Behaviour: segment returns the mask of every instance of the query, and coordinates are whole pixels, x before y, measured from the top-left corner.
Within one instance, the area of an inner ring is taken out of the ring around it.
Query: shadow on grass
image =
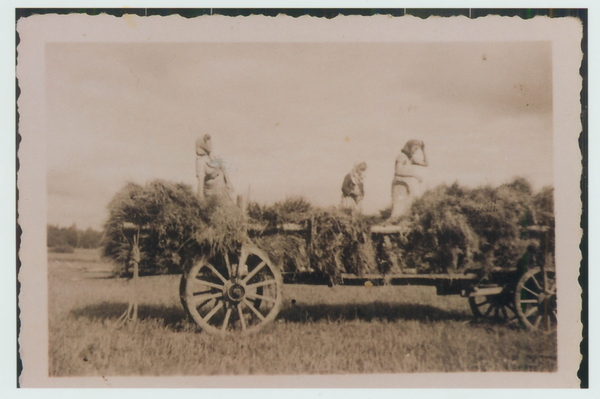
[[[473,321],[473,317],[463,312],[442,309],[427,305],[411,304],[391,304],[383,302],[376,302],[369,304],[361,304],[357,305],[349,304],[300,305],[292,304],[283,308],[277,318],[286,321],[296,323],[314,322],[322,320],[341,321],[350,321],[359,320],[363,321],[384,320],[391,322],[402,320],[414,320],[427,322],[438,321],[463,321],[468,322]],[[166,327],[178,327],[190,320],[181,306],[148,305],[140,304],[138,314],[139,320],[162,320]],[[116,320],[128,309],[128,303],[103,302],[95,305],[89,305],[71,310],[71,314],[77,318],[86,318],[90,320]]]
[[[138,310],[138,316],[139,320],[153,319],[156,320],[163,320],[165,326],[171,327],[178,325],[187,320],[187,316],[182,306],[148,305],[140,304]],[[128,308],[128,303],[120,302],[103,302],[95,305],[88,305],[80,308],[72,309],[71,314],[77,318],[86,318],[90,320],[116,320],[123,315]]]
[[[363,320],[361,321],[384,320],[391,322],[399,320],[440,321],[468,321],[472,320],[472,316],[459,311],[445,310],[428,305],[412,304],[392,304],[378,301],[368,304],[334,304],[312,305],[301,305],[291,304],[280,311],[279,318],[291,322],[300,322],[326,320],[344,321]]]

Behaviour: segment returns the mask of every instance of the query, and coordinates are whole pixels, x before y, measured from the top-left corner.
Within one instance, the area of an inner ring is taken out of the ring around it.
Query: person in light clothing
[[[234,196],[234,191],[229,178],[227,174],[224,162],[220,159],[213,157],[211,135],[205,134],[202,138],[198,138],[196,142],[196,176],[198,180],[198,198],[202,200],[215,197],[220,198],[228,198],[235,203]]]
[[[398,221],[403,215],[407,213],[411,205],[418,184],[422,182],[423,178],[414,171],[414,165],[426,167],[428,164],[423,141],[419,140],[409,140],[402,149],[400,155],[396,158],[395,165],[395,172],[392,184],[392,209],[389,221],[394,222]],[[423,156],[422,162],[415,158],[415,154],[421,149]]]

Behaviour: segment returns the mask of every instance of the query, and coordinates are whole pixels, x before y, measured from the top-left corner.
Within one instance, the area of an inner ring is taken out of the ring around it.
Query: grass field
[[[202,332],[187,320],[178,296],[179,276],[141,277],[138,289],[140,321],[121,325],[117,320],[126,310],[133,285],[126,280],[110,278],[111,265],[100,260],[98,252],[93,250],[78,250],[73,254],[49,254],[48,265],[49,291],[49,376],[141,375],[293,374],[394,373],[460,371],[556,371],[556,334],[528,333],[514,327],[473,320],[466,298],[437,296],[432,287],[361,287],[288,285],[284,287],[285,303],[277,319],[258,334],[242,337],[216,337]]]

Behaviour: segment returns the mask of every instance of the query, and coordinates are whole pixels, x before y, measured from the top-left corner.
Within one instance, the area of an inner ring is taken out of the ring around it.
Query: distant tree
[[[47,246],[50,247],[56,247],[62,245],[66,245],[66,241],[63,237],[61,233],[61,230],[58,226],[54,225],[47,225]]]
[[[79,246],[82,248],[96,248],[100,246],[102,237],[102,233],[93,229],[89,227],[84,231],[78,231],[79,239]]]
[[[99,247],[102,235],[102,233],[89,228],[84,231],[77,229],[76,225],[74,224],[68,228],[55,225],[47,225],[47,247],[52,248],[62,247],[65,248],[95,248]]]
[[[67,228],[63,227],[53,226],[47,226],[47,245],[50,247],[64,246],[68,246],[74,248],[78,246],[78,233],[75,223],[73,225]]]
[[[79,247],[78,232],[76,225],[72,224],[71,226],[65,229],[63,229],[64,234],[67,245],[74,247]]]

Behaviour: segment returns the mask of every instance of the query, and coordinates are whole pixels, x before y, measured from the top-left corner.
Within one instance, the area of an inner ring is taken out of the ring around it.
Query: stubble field
[[[179,276],[142,277],[138,286],[139,322],[122,324],[118,320],[127,308],[133,284],[125,279],[110,278],[111,265],[101,260],[97,250],[79,250],[73,254],[48,254],[49,370],[49,376],[218,375],[249,375],[445,372],[478,371],[556,371],[556,334],[523,332],[520,328],[473,320],[466,298],[437,296],[432,287],[363,287],[286,285],[284,305],[276,320],[257,334],[240,337],[219,337],[205,334],[187,319],[179,299]]]

